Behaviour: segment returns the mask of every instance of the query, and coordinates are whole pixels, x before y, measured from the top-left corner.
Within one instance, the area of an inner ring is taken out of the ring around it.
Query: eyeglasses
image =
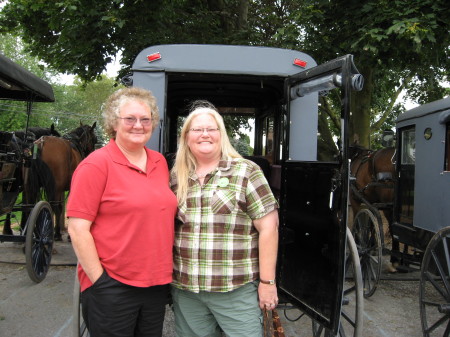
[[[116,117],[123,120],[125,125],[131,126],[135,125],[138,119],[135,117]],[[151,118],[142,118],[138,120],[142,126],[150,126],[151,124]]]
[[[220,130],[218,129],[220,128],[192,128],[188,130],[192,132],[195,134],[202,134],[206,131],[208,133],[214,133]]]

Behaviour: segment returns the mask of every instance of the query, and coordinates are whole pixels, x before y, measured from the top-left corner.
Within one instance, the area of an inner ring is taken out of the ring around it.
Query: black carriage
[[[403,244],[403,250],[389,252],[402,262],[404,271],[420,271],[420,290],[419,297],[422,328],[424,336],[450,336],[450,210],[448,206],[450,199],[450,97],[408,110],[397,118],[396,127],[397,131],[394,162],[395,172],[392,178],[393,204],[380,206],[392,207],[393,216],[390,224],[393,240]],[[364,200],[368,207],[359,212],[355,218],[354,226],[355,238],[360,255],[366,296],[372,295],[379,279],[381,264],[381,252],[383,248],[383,235],[378,205]]]
[[[450,336],[450,206],[450,97],[409,110],[397,118],[397,161],[396,170],[398,174],[395,193],[394,210],[393,235],[401,242],[408,246],[416,248],[416,252],[413,257],[418,258],[421,263],[420,289],[419,298],[422,327],[424,336]]]
[[[333,335],[346,331],[347,335],[358,336],[362,330],[362,284],[358,255],[352,236],[347,229],[347,209],[348,183],[347,124],[349,113],[350,91],[362,89],[362,78],[354,66],[352,56],[348,55],[318,66],[310,56],[297,51],[276,48],[214,45],[162,45],[147,48],[138,55],[133,65],[132,74],[123,79],[125,84],[148,89],[156,96],[160,113],[160,125],[154,132],[147,146],[166,155],[169,162],[177,148],[177,136],[189,103],[197,99],[206,99],[212,102],[224,116],[252,117],[254,125],[252,133],[254,151],[249,157],[261,166],[280,204],[280,246],[277,273],[277,287],[286,304],[282,308],[297,307],[314,320],[314,336]],[[318,117],[319,93],[324,94],[331,90],[339,90],[343,103],[341,110],[342,125],[337,156],[329,161],[318,161]],[[79,289],[76,284],[74,291],[74,308],[79,319]],[[77,319],[74,326],[76,335],[85,336],[82,323]]]
[[[18,203],[18,197],[23,191],[29,163],[32,159],[32,154],[26,153],[19,143],[12,132],[0,131],[0,215],[4,224],[11,219],[13,212],[29,211],[28,219],[18,235],[6,234],[0,235],[0,242],[16,242],[25,244],[25,250],[26,268],[31,279],[35,282],[41,282],[46,276],[51,260],[53,245],[53,215],[51,207],[48,202],[40,201],[32,205]],[[49,84],[4,56],[0,54],[0,100],[26,101],[27,105],[27,115],[29,119],[33,102],[54,102],[53,89]]]
[[[405,261],[399,249],[400,244],[397,239],[391,241],[392,249],[388,248],[389,244],[385,240],[385,226],[390,232],[392,228],[394,200],[396,149],[391,146],[376,150],[366,149],[353,144],[350,148],[351,155],[350,176],[350,204],[353,218],[350,224],[352,233],[357,245],[359,254],[364,286],[364,297],[368,298],[375,293],[380,279],[384,262],[384,256],[391,256],[391,264],[386,266],[394,273],[400,267],[398,261]],[[392,132],[386,133],[388,137],[393,138]]]

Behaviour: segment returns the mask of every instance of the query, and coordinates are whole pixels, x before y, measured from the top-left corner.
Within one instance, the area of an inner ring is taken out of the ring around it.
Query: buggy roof
[[[262,76],[276,76],[285,77],[296,74],[317,65],[310,55],[298,51],[278,48],[237,45],[213,45],[191,44],[175,44],[173,45],[160,45],[148,47],[138,54],[131,70],[145,72],[160,71],[180,73],[235,74]],[[295,60],[299,61],[301,65],[294,65]]]
[[[449,97],[429,103],[425,104],[419,106],[409,110],[399,115],[397,119],[397,123],[403,122],[409,120],[431,114],[444,111],[450,109],[450,95]]]
[[[3,55],[0,53],[0,100],[7,100],[31,101],[38,102],[52,102],[55,100],[53,90],[50,84],[35,75]]]

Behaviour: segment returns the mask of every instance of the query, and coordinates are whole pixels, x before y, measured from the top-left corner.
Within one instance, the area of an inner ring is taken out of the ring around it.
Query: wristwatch
[[[266,280],[260,279],[260,282],[264,284],[273,285],[275,285],[275,280]]]

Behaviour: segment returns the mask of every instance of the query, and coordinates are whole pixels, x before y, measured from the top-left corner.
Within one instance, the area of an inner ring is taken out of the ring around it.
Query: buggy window
[[[405,130],[402,132],[401,141],[402,146],[401,151],[401,164],[407,164],[414,165],[415,163],[415,128],[410,128],[412,129]]]

